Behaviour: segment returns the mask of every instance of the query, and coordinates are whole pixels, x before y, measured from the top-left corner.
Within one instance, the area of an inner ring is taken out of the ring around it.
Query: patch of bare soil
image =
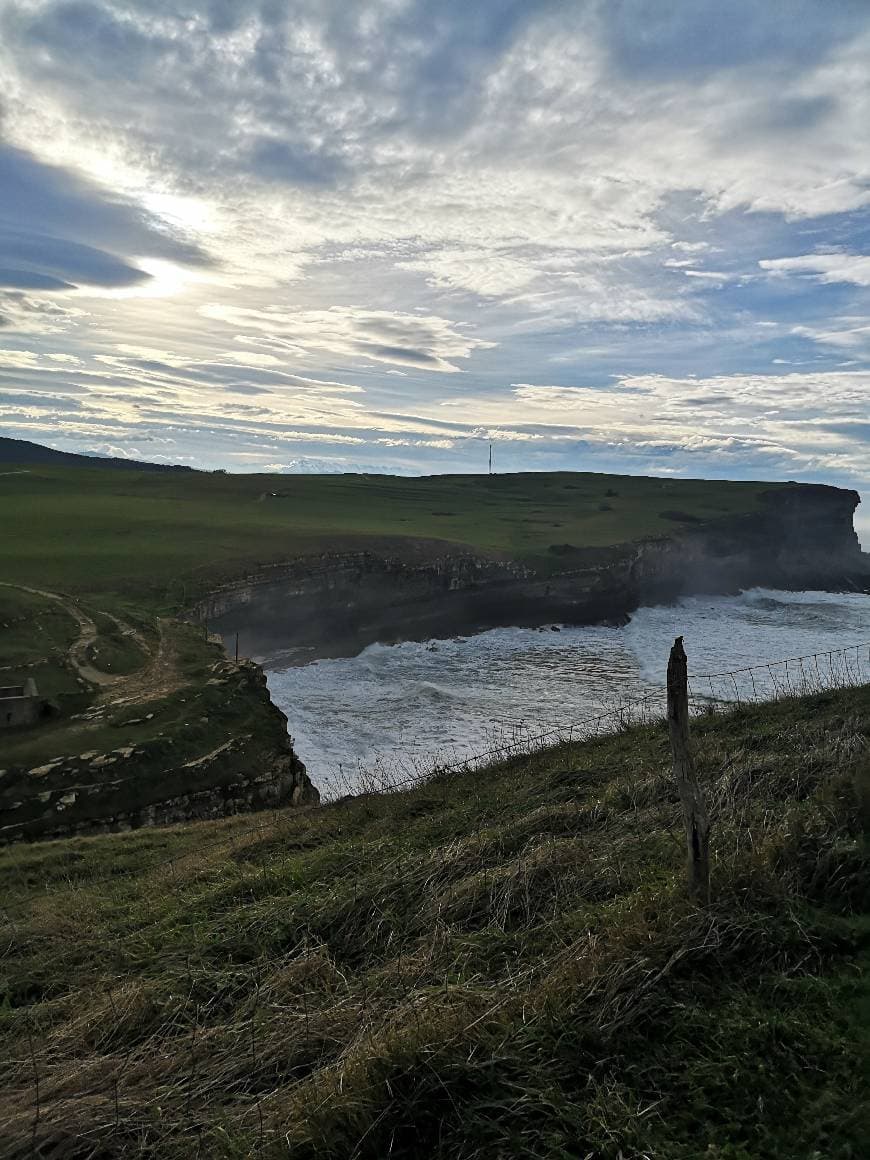
[[[131,705],[164,698],[177,689],[183,682],[178,668],[176,651],[172,635],[167,626],[170,622],[160,618],[157,622],[159,633],[159,642],[148,664],[138,672],[119,678],[114,678],[115,683],[111,690],[105,689],[100,700],[105,701],[109,700],[116,705]]]

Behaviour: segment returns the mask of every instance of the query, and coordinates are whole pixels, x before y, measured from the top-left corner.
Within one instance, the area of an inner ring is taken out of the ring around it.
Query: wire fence
[[[530,723],[514,718],[495,719],[499,728],[493,730],[493,743],[484,750],[426,764],[379,761],[372,765],[356,767],[352,774],[337,774],[328,785],[324,801],[333,808],[352,801],[357,796],[410,790],[442,778],[473,773],[489,766],[528,756],[548,747],[585,742],[632,728],[664,721],[666,710],[666,687],[662,685],[639,697],[621,700],[599,712],[567,723]],[[695,715],[727,712],[742,706],[856,686],[870,682],[870,642],[772,661],[714,673],[689,676],[690,711]],[[191,851],[168,857],[162,854],[153,861],[170,878],[183,863],[221,849],[231,849],[321,807],[315,805],[258,814],[254,824],[207,842],[199,841]],[[153,867],[137,865],[128,870],[116,869],[96,877],[87,877],[88,885],[112,881],[149,871]],[[0,912],[7,923],[11,912],[3,907]],[[69,881],[74,884],[76,875],[71,871]]]
[[[438,1038],[439,1052],[477,1031],[512,1003],[533,1014],[542,971],[557,972],[600,952],[590,931],[562,941],[542,963],[510,967],[502,989],[465,987],[439,959],[448,913],[424,909],[449,884],[454,865],[425,865],[401,847],[378,866],[390,896],[373,898],[362,873],[347,889],[347,901],[333,924],[329,941],[313,920],[287,932],[284,945],[247,963],[243,935],[228,933],[224,944],[203,939],[199,890],[211,890],[230,857],[244,855],[239,874],[226,888],[228,898],[250,899],[252,910],[243,920],[253,942],[258,938],[256,899],[283,882],[312,819],[326,814],[311,808],[275,812],[173,857],[159,856],[151,865],[82,878],[84,905],[104,881],[119,884],[151,874],[149,890],[179,903],[172,915],[158,904],[156,917],[123,930],[133,949],[116,969],[108,947],[105,991],[89,1013],[57,1026],[59,1006],[49,997],[42,1013],[39,981],[17,1023],[14,1050],[0,1061],[9,1119],[0,1130],[0,1150],[14,1160],[69,1154],[81,1157],[160,1156],[164,1141],[192,1156],[208,1155],[204,1137],[233,1099],[241,1109],[238,1122],[253,1142],[251,1155],[280,1145],[281,1106],[275,1091],[276,1075],[282,1075],[281,1100],[311,1099],[311,1077],[322,1068],[336,1068],[337,1084],[357,1054],[378,1053],[403,1021],[421,1028],[450,1012],[450,1032]],[[426,785],[448,805],[460,784],[478,822],[463,856],[474,870],[475,842],[483,879],[477,882],[485,921],[504,929],[511,907],[534,908],[537,852],[520,853],[505,871],[487,871],[488,829],[505,820],[512,806],[477,795],[473,772],[563,743],[582,743],[664,719],[667,693],[664,686],[567,723],[503,721],[501,738],[488,749],[397,778],[394,770],[374,771],[367,792],[392,793]],[[692,677],[689,700],[693,714],[717,714],[741,706],[870,683],[870,643]],[[380,948],[390,923],[389,904],[404,903],[417,890],[424,908],[392,946],[389,968],[375,955],[372,971],[352,970],[336,949],[351,930],[364,930],[368,946]],[[614,980],[613,966],[605,963],[584,982],[600,1028],[630,1012],[623,995],[610,1007],[611,995],[632,985],[649,989],[649,967],[644,957]],[[174,939],[187,926],[187,957],[172,951],[163,967],[163,999],[159,1003],[137,975],[136,963],[161,954],[161,939]],[[619,878],[613,849],[604,841],[582,866],[591,891],[607,892]],[[0,957],[16,952],[51,927],[50,896],[43,897],[37,931],[17,929],[29,916],[6,913],[10,941]],[[707,954],[723,936],[712,917],[688,931],[678,955]],[[60,919],[79,905],[74,877],[53,901]],[[339,831],[342,808],[358,810],[367,804],[356,794],[331,805]],[[551,834],[552,882],[558,884],[562,854],[557,834]],[[637,845],[651,816],[637,811],[628,840]],[[655,968],[660,981],[678,959],[671,957]],[[545,904],[559,910],[559,890],[551,886]],[[184,869],[190,858],[200,863],[192,874]],[[572,861],[564,874],[580,873]]]
[[[666,689],[663,683],[634,698],[617,699],[597,712],[569,722],[552,722],[537,717],[533,722],[506,716],[493,718],[492,743],[476,753],[457,755],[427,763],[404,757],[382,757],[368,765],[358,764],[352,771],[340,770],[325,782],[325,799],[332,800],[359,792],[373,793],[407,789],[443,775],[474,772],[494,763],[511,760],[549,746],[589,740],[639,725],[647,725],[666,717]],[[861,643],[826,651],[763,662],[735,669],[695,675],[689,681],[690,712],[694,715],[728,711],[737,707],[864,684],[870,681],[870,643]]]

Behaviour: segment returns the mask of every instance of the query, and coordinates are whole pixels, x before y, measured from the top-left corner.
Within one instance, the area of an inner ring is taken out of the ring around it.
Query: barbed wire
[[[773,660],[765,660],[743,667],[725,670],[715,673],[706,673],[696,674],[696,679],[705,680],[711,677],[715,678],[740,674],[751,670],[790,663],[808,659],[850,652],[854,649],[859,650],[867,650],[870,654],[870,641],[847,645],[837,649],[823,650],[814,653],[810,653]]]

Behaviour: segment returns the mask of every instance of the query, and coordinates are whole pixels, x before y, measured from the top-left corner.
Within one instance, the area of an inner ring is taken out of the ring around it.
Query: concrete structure
[[[29,677],[22,685],[0,687],[0,728],[4,728],[35,724],[41,716],[43,702],[39,697],[35,681]]]

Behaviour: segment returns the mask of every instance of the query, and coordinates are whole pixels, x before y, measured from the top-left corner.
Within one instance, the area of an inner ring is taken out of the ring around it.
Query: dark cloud
[[[48,3],[34,11],[21,5],[13,6],[7,16],[7,26],[22,43],[62,58],[72,53],[81,67],[99,70],[101,75],[120,79],[125,83],[147,77],[172,47],[169,38],[159,34],[147,33],[129,16],[112,10],[108,5],[86,0],[62,0],[58,3]]]
[[[388,428],[397,423],[411,423],[421,425],[425,428],[435,428],[447,435],[454,434],[460,434],[467,430],[467,425],[453,421],[440,420],[410,412],[402,411],[372,410],[367,413],[373,419],[381,419],[386,421]]]
[[[61,290],[81,283],[112,287],[132,285],[149,278],[124,256],[133,254],[202,266],[211,261],[197,245],[167,229],[165,225],[133,202],[117,196],[68,170],[40,162],[23,150],[0,143],[0,285],[21,290]]]
[[[348,5],[333,5],[327,31],[329,42],[349,65],[355,83],[394,98],[392,112],[384,121],[384,130],[406,125],[423,135],[453,135],[464,130],[477,108],[489,73],[526,27],[558,5],[552,0],[541,0],[533,5],[526,0],[492,0],[488,3],[470,3],[466,0],[442,0],[437,4],[419,0],[390,10],[382,7],[379,35],[371,36],[371,21],[361,9],[354,21],[347,18]]]
[[[50,395],[45,393],[15,392],[4,391],[2,403],[4,407],[15,409],[21,407],[44,410],[70,412],[82,410],[82,405],[80,401],[63,396]]]
[[[359,343],[358,348],[363,353],[368,353],[373,357],[386,361],[424,368],[441,369],[443,365],[443,360],[424,351],[401,347]]]
[[[52,275],[43,274],[30,270],[6,268],[0,267],[0,286],[26,290],[60,290],[73,288],[72,284]]]
[[[103,250],[47,234],[17,231],[0,223],[0,253],[5,261],[14,264],[0,269],[0,285],[21,290],[69,289],[77,283],[116,287],[131,285],[148,279],[148,274]]]
[[[758,115],[760,125],[765,129],[785,133],[798,132],[821,125],[835,114],[838,108],[837,102],[829,93],[812,96],[784,96],[772,101],[766,110],[759,110]]]
[[[171,230],[161,221],[130,200],[116,195],[68,169],[43,163],[24,150],[0,143],[0,223],[21,233],[36,232],[106,249],[115,253],[135,252],[187,264],[204,265],[211,261],[198,245]]]
[[[251,384],[245,384],[233,385],[231,384],[223,388],[236,394],[257,395],[269,395],[274,393],[267,388],[258,386]]]

